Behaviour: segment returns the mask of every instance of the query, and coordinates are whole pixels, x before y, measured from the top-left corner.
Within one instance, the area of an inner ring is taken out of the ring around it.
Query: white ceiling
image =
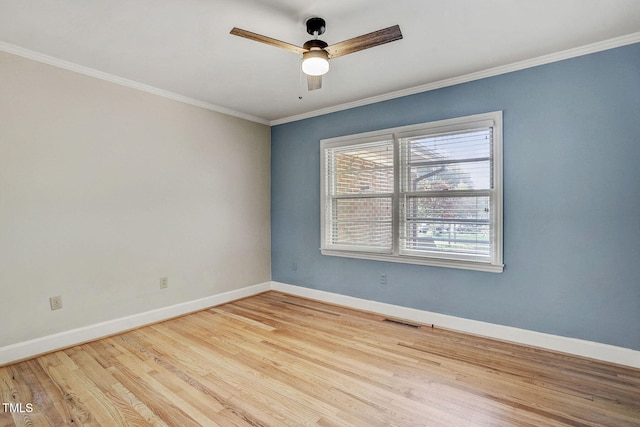
[[[626,40],[640,41],[640,0],[626,0],[306,0],[0,0],[0,49],[68,65],[77,64],[79,69],[146,85],[208,106],[273,124],[369,98],[402,91],[620,37]],[[331,44],[396,24],[400,25],[404,39],[335,59],[320,91],[308,92],[298,56],[290,52],[230,35],[229,31],[235,26],[301,46],[309,37],[303,24],[309,16],[321,16],[327,21],[327,30],[321,39]]]

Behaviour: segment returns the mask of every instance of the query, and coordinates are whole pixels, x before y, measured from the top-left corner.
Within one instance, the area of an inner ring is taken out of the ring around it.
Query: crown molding
[[[473,81],[521,70],[560,61],[636,43],[640,42],[640,32],[630,34],[587,45],[529,59],[468,74],[425,84],[414,87],[388,93],[330,107],[270,121],[269,125],[274,126],[345,110],[424,92]]]
[[[9,53],[114,83],[206,109],[258,123],[274,126],[367,105],[424,92],[473,81],[521,70],[577,57],[640,42],[640,32],[630,34],[606,40],[599,42],[501,66],[413,87],[334,106],[269,121],[265,119],[185,96],[87,67],[29,50],[12,44],[0,41],[0,50]]]
[[[0,41],[0,50],[5,52],[50,65],[120,85],[156,95],[209,110],[266,125],[270,125],[268,120],[213,104],[154,87],[146,84],[124,78],[71,62],[46,55],[8,43]]]

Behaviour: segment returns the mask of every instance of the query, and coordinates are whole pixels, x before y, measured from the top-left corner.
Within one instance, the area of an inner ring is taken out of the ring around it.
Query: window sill
[[[502,273],[504,269],[504,264],[494,264],[483,262],[462,261],[408,256],[405,255],[401,256],[382,254],[368,253],[352,251],[342,251],[321,249],[322,255],[381,261],[421,265],[461,269],[497,273]]]

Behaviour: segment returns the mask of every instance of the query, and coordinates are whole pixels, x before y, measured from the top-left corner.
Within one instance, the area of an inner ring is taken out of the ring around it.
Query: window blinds
[[[503,271],[502,224],[502,111],[479,114],[321,140],[321,252],[325,255],[338,256],[497,272]]]
[[[439,135],[419,136],[400,139],[402,180],[401,199],[400,253],[417,256],[434,256],[478,260],[491,256],[492,232],[491,202],[492,180],[492,127],[473,130],[468,130]]]
[[[393,140],[384,140],[332,148],[326,151],[326,165],[328,169],[325,175],[330,182],[326,182],[327,194],[326,216],[329,220],[326,237],[331,246],[346,250],[363,250],[381,252],[391,252],[393,243],[392,217],[393,213],[394,171]]]

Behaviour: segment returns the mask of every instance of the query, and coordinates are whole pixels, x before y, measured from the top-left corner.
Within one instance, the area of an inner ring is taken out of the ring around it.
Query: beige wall
[[[232,117],[0,52],[0,347],[75,328],[225,292],[270,280],[270,131],[268,126]],[[51,312],[48,297],[61,294],[65,308]],[[159,277],[169,277],[169,289],[159,290]]]

